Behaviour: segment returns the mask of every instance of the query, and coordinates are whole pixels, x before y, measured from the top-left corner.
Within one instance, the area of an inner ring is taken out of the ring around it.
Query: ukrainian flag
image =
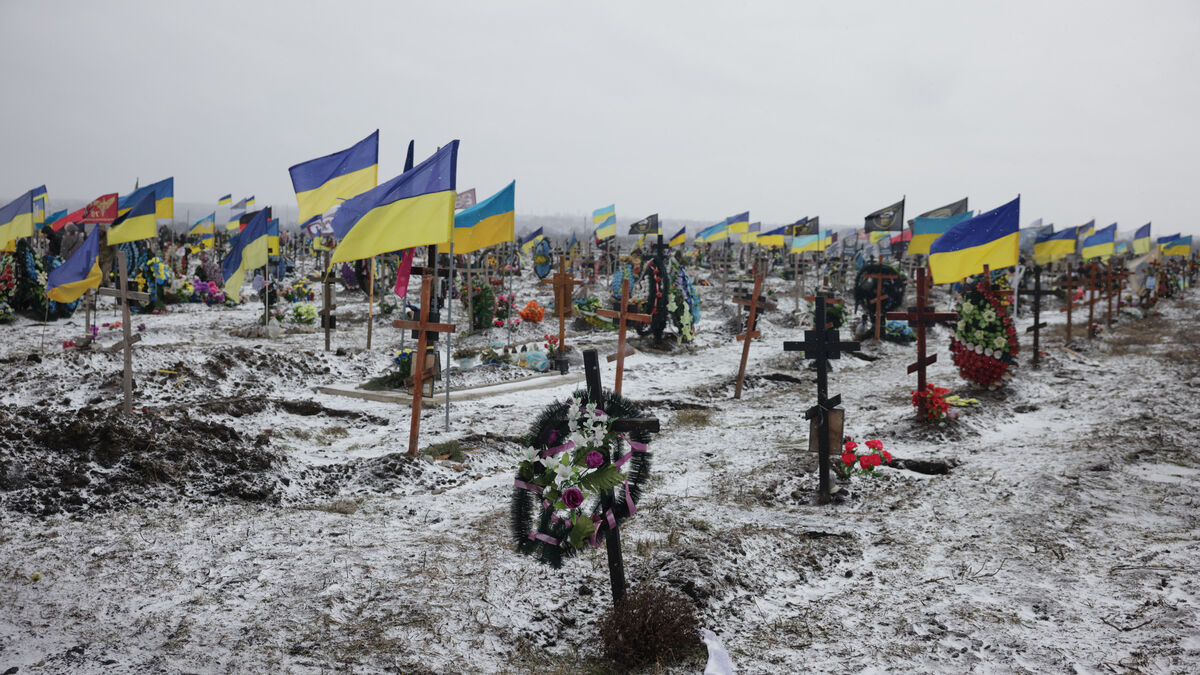
[[[44,184],[33,190],[33,222],[35,226],[43,225],[46,221],[48,192]]]
[[[1077,239],[1083,239],[1095,233],[1094,223],[1095,223],[1094,219],[1084,224],[1075,228]]]
[[[469,253],[487,247],[515,240],[515,180],[495,194],[462,211],[454,216],[453,244],[455,254]]]
[[[1117,224],[1113,223],[1089,236],[1084,240],[1081,255],[1084,261],[1096,258],[1106,260],[1114,253]]]
[[[278,256],[280,247],[280,232],[279,219],[269,219],[268,224],[268,228],[267,247],[269,256]]]
[[[1182,237],[1177,237],[1165,245],[1162,251],[1164,256],[1173,256],[1178,255],[1183,256],[1187,256],[1191,253],[1190,249],[1192,241],[1192,235]]]
[[[1147,223],[1136,231],[1133,242],[1133,253],[1136,255],[1144,255],[1149,253],[1151,248],[1151,224]]]
[[[939,218],[918,216],[913,220],[911,225],[912,237],[907,249],[907,255],[928,255],[932,244],[935,240],[951,228],[967,219],[973,217],[973,212],[968,211],[957,215]]]
[[[596,241],[602,241],[616,236],[617,232],[615,213],[615,205],[609,205],[609,206],[597,209],[593,213],[593,222],[595,229]]]
[[[815,234],[813,235],[804,235],[793,237],[791,248],[791,253],[801,253],[811,251],[818,251],[822,241],[820,235]]]
[[[874,243],[885,237],[890,237],[892,232],[884,230],[886,231],[873,231],[869,233],[869,242]]]
[[[745,231],[742,233],[741,238],[742,243],[749,244],[755,244],[757,240],[761,227],[761,223],[757,222],[748,225]]]
[[[743,212],[743,213],[728,217],[726,221],[729,233],[749,233],[749,212]]]
[[[833,244],[833,235],[832,231],[822,231],[822,238],[819,250],[824,251],[825,249]]]
[[[9,249],[9,244],[19,238],[32,236],[34,232],[33,217],[33,191],[31,190],[0,209],[0,248]]]
[[[327,211],[334,205],[376,187],[378,179],[378,145],[379,131],[376,131],[350,148],[292,166],[289,170],[299,207],[299,220],[303,221]]]
[[[157,217],[156,205],[159,201],[154,192],[142,193],[138,201],[132,202],[132,207],[128,209],[113,222],[108,231],[106,244],[111,245],[157,237]]]
[[[522,251],[529,253],[532,249],[543,237],[543,228],[539,227],[534,231],[525,236],[521,241],[521,247]]]
[[[215,234],[215,211],[213,213],[194,222],[192,227],[188,231],[187,235],[194,235]]]
[[[935,240],[930,248],[929,262],[934,284],[954,283],[972,275],[981,273],[985,264],[996,270],[1016,265],[1019,259],[1019,218],[1020,196],[1014,200],[995,209],[959,223]]]
[[[46,285],[46,296],[51,300],[62,303],[74,302],[87,291],[99,287],[102,275],[98,263],[100,225],[95,225],[84,241],[63,264],[48,273]]]
[[[68,215],[68,210],[65,209],[49,215],[43,224],[43,231],[48,229],[54,232],[53,224],[62,219]]]
[[[248,270],[264,267],[268,264],[268,209],[263,209],[253,214],[247,226],[231,243],[232,248],[222,261],[222,270],[225,281],[224,290],[226,296],[236,301],[240,301],[240,292]]]
[[[1174,240],[1180,238],[1181,234],[1177,233],[1175,234],[1157,238],[1156,242],[1160,251],[1163,249],[1165,245]]]
[[[255,196],[250,196],[245,201],[245,207],[248,211],[250,209],[254,206],[255,200]]]
[[[136,189],[128,195],[119,197],[118,206],[119,214],[124,215],[147,194],[153,194],[156,200],[155,205],[156,219],[170,219],[174,218],[173,205],[173,176],[161,181]]]
[[[221,197],[220,197],[218,201],[218,205],[224,205],[231,204],[232,200],[232,194],[227,194]]]
[[[230,218],[226,224],[226,231],[240,230],[241,218],[245,216],[245,211],[239,212],[235,211],[231,213]]]
[[[1039,234],[1034,245],[1034,259],[1037,264],[1044,265],[1052,263],[1075,253],[1076,249],[1076,228],[1070,228],[1056,233],[1051,232]]]
[[[668,245],[672,247],[680,247],[684,245],[686,240],[686,227],[683,227],[669,240]]]
[[[785,245],[785,236],[788,226],[783,226],[761,234],[757,237],[757,244],[761,246],[774,248],[775,247],[783,248]]]
[[[727,238],[729,233],[727,222],[724,221],[704,229],[696,237],[697,241],[703,243],[710,243]]]
[[[331,263],[351,261],[418,246],[444,244],[451,241],[454,224],[454,206],[456,198],[456,177],[458,140],[453,140],[411,170],[342,203],[333,218],[332,229],[340,241],[331,258]]]

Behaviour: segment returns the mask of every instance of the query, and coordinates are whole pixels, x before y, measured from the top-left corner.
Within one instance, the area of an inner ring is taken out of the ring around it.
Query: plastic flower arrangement
[[[1008,316],[1005,304],[1007,300],[999,295],[979,278],[973,278],[967,285],[957,309],[960,318],[951,341],[953,360],[963,378],[975,386],[996,389],[1012,379],[1012,370],[1018,366],[1016,357],[1019,352],[1016,332],[1012,319]],[[992,282],[997,288],[1002,284]]]
[[[499,319],[504,320],[508,319],[513,312],[513,304],[516,297],[512,294],[496,294],[495,299],[494,316]]]
[[[946,388],[938,387],[928,382],[924,391],[912,390],[912,405],[920,411],[924,409],[922,420],[944,427],[950,406],[945,397],[951,392]]]
[[[291,313],[291,318],[293,322],[305,325],[310,325],[315,324],[318,316],[317,310],[314,305],[305,303],[306,304],[298,304],[293,307]]]
[[[544,319],[545,313],[545,309],[538,304],[536,300],[531,300],[519,313],[519,317],[526,322],[539,323]]]
[[[406,379],[411,375],[412,359],[415,349],[402,349],[395,352],[392,360],[393,368],[400,379]]]
[[[883,464],[890,464],[893,460],[889,452],[883,449],[883,442],[876,439],[867,441],[862,447],[852,439],[848,437],[844,444],[840,461],[833,464],[838,475],[844,479],[856,474],[876,476],[880,475],[874,470]]]
[[[16,320],[15,314],[11,305],[5,301],[0,301],[0,324],[9,323]]]
[[[544,337],[545,342],[543,346],[546,350],[548,356],[553,357],[559,352],[559,339],[557,335],[545,334]]]

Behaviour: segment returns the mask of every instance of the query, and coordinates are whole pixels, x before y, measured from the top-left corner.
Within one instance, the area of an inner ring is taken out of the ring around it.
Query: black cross
[[[827,328],[826,299],[822,293],[816,297],[816,304],[813,330],[806,330],[804,342],[786,341],[783,347],[785,351],[803,351],[804,358],[816,360],[817,371],[817,405],[807,410],[805,414],[806,419],[818,419],[819,482],[818,501],[823,504],[830,502],[830,452],[828,434],[828,412],[841,404],[841,396],[837,395],[832,398],[827,397],[827,382],[828,360],[840,358],[842,351],[858,351],[859,342],[841,342],[838,329]]]
[[[1041,287],[1041,279],[1042,269],[1040,265],[1035,264],[1034,269],[1033,312],[1034,324],[1027,328],[1025,332],[1033,332],[1033,351],[1032,364],[1035,368],[1039,366],[1040,356],[1040,330],[1049,324],[1040,321],[1041,299],[1042,295],[1049,295],[1054,293],[1054,291],[1043,291]]]
[[[619,522],[614,520],[614,526],[610,529],[606,538],[606,549],[614,604],[620,601],[624,595],[626,587],[619,533]],[[588,399],[599,408],[602,404],[603,394],[597,349],[585,349],[583,353],[586,387]],[[652,416],[640,418],[614,418],[611,429],[618,432],[627,432],[642,430],[657,434],[660,430],[660,421]],[[613,489],[609,488],[601,494],[601,511],[604,512],[612,508],[615,501]]]

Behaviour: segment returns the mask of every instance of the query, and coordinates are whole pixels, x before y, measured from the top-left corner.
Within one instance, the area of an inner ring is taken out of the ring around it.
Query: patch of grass
[[[338,440],[348,438],[350,435],[349,431],[344,427],[340,426],[331,426],[319,432],[318,436],[320,440],[329,443]]]
[[[428,455],[436,459],[447,459],[456,463],[465,461],[467,449],[458,439],[430,445],[423,449],[422,453]]]
[[[350,499],[336,499],[332,501],[307,507],[308,510],[314,510],[345,515],[351,515],[357,512],[359,504],[356,500]]]
[[[689,427],[706,427],[712,425],[711,414],[708,410],[682,410],[675,415],[675,422],[678,426]]]

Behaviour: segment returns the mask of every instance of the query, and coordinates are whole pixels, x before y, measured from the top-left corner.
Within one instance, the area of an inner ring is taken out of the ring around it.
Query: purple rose
[[[573,509],[579,507],[583,501],[583,493],[577,488],[572,487],[564,491],[562,495],[562,500],[568,509]]]
[[[589,468],[594,469],[598,468],[603,465],[604,461],[603,456],[599,451],[590,451],[585,458],[586,464]]]

